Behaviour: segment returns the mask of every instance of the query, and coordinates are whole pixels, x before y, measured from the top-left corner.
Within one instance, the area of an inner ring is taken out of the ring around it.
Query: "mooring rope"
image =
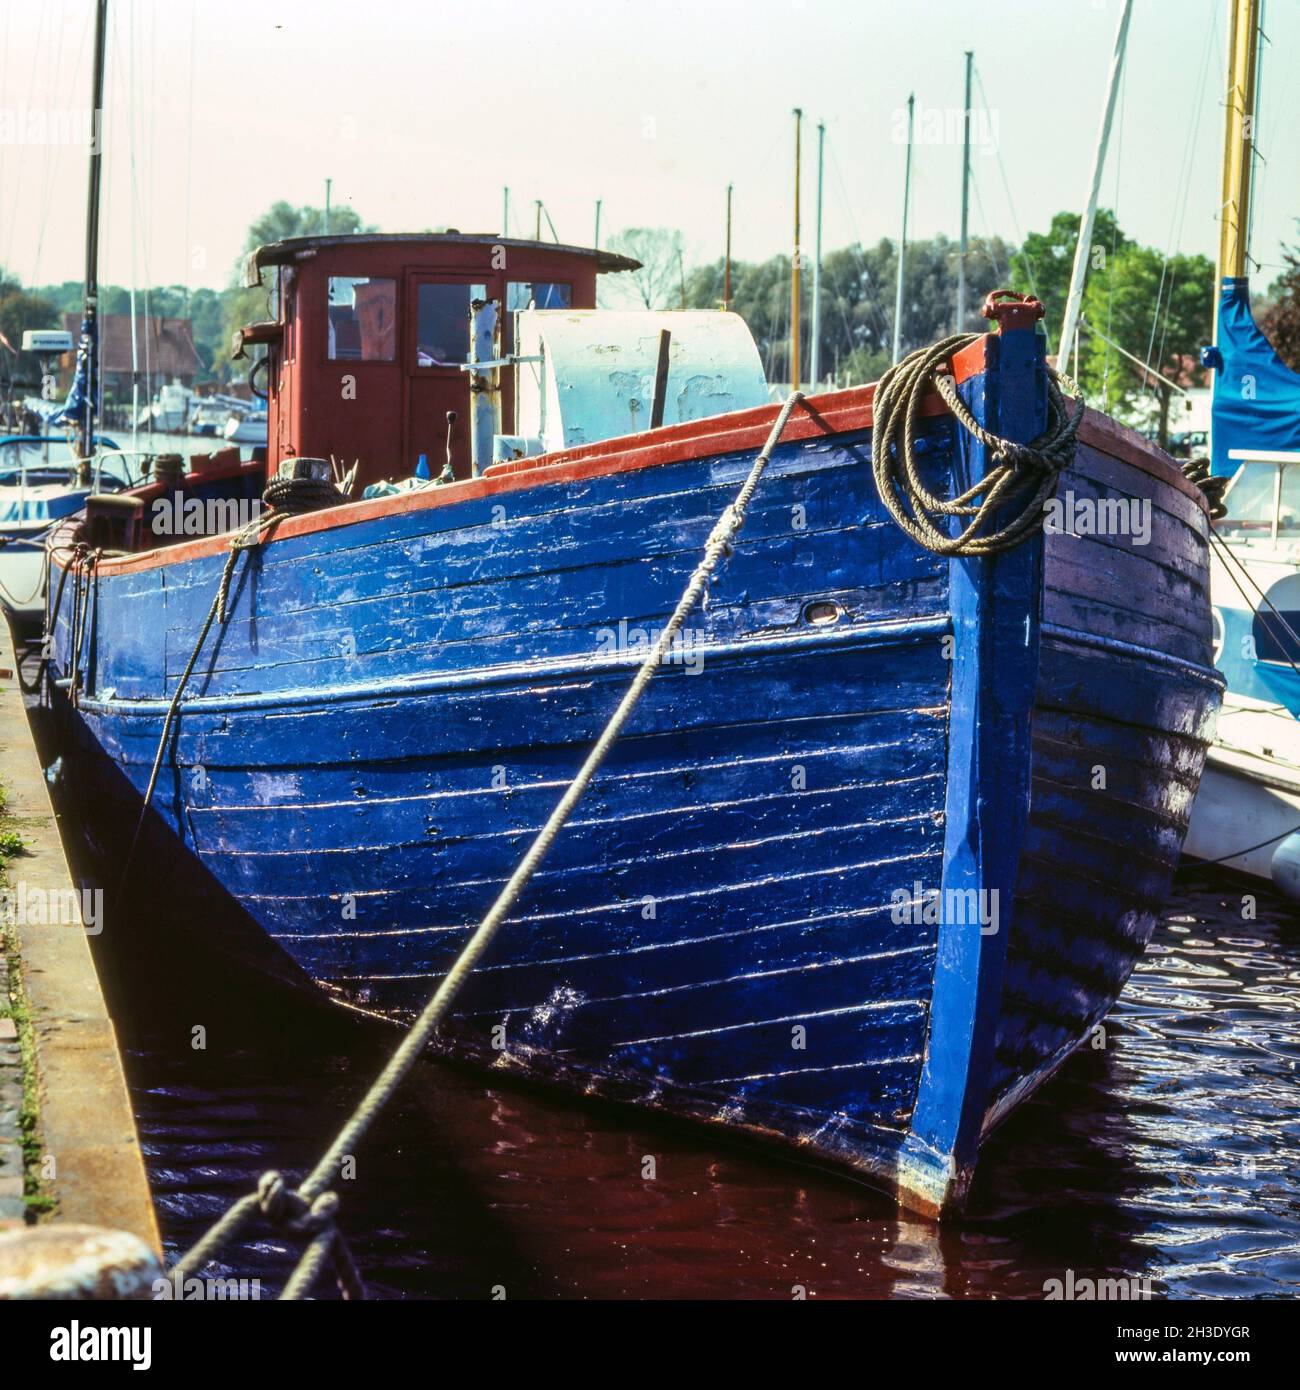
[[[969,556],[996,554],[1016,546],[1043,524],[1045,504],[1054,496],[1059,475],[1072,462],[1085,401],[1078,397],[1071,415],[1055,369],[1048,367],[1048,424],[1043,434],[1027,445],[1004,439],[985,431],[961,399],[949,365],[953,355],[981,339],[984,334],[961,333],[909,354],[884,374],[876,388],[873,405],[872,465],[879,496],[901,529],[917,543],[938,554]],[[980,480],[956,497],[942,499],[931,492],[919,476],[915,438],[923,402],[936,389],[959,424],[988,450],[994,463]],[[957,535],[952,535],[947,522],[954,517],[971,519]],[[997,514],[1010,507],[1020,508],[1011,519],[994,526]]]
[[[74,706],[78,700],[78,687],[80,679],[80,662],[82,646],[85,640],[95,571],[100,557],[100,550],[87,548],[77,561],[78,577],[78,592],[74,594],[74,606],[72,614],[72,658],[70,676],[69,697]],[[85,581],[82,589],[83,576]]]
[[[1260,588],[1247,567],[1220,536],[1211,523],[1208,534],[1211,545],[1220,552],[1224,570],[1250,610],[1261,620],[1265,629],[1275,642],[1293,671],[1300,675],[1300,668],[1295,659],[1287,653],[1285,644],[1277,636],[1263,610],[1267,608],[1300,652],[1300,638],[1283,612],[1276,607],[1266,592]],[[1242,586],[1237,576],[1238,570],[1254,590],[1260,601],[1256,603]]]
[[[1205,496],[1211,522],[1221,519],[1227,515],[1227,508],[1223,500],[1224,493],[1232,478],[1225,475],[1212,475],[1210,461],[1202,457],[1188,460],[1180,466],[1180,470],[1186,479],[1196,485],[1199,491]]]
[[[348,500],[332,483],[310,478],[275,478],[268,483],[261,499],[267,508],[232,538],[219,585],[194,647],[165,714],[163,726],[134,832],[124,862],[118,885],[119,901],[126,884],[156,787],[170,733],[179,709],[183,695],[214,622],[226,623],[228,616],[228,598],[236,564],[240,553],[259,547],[276,526],[288,516],[302,514]],[[74,698],[75,694],[75,662],[79,644],[74,652]]]
[[[706,542],[703,555],[657,639],[582,764],[497,897],[471,935],[413,1025],[311,1173],[295,1190],[277,1172],[264,1173],[257,1191],[238,1200],[173,1267],[172,1277],[186,1278],[211,1260],[260,1211],[271,1223],[313,1236],[280,1298],[290,1301],[308,1293],[327,1260],[331,1260],[345,1297],[356,1297],[361,1282],[336,1220],[338,1197],[327,1189],[421,1055],[470,974],[494,938],[593,780],[713,575],[743,526],[748,506],[802,393],[788,396],[735,499],[723,510]]]

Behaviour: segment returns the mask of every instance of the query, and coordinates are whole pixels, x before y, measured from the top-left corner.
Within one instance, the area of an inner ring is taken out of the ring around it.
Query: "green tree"
[[[275,317],[270,285],[247,288],[243,284],[243,264],[247,254],[263,245],[298,236],[323,235],[325,231],[325,214],[322,208],[294,205],[282,200],[275,203],[251,224],[246,235],[244,253],[233,270],[231,288],[222,295],[221,329],[214,347],[214,369],[223,381],[245,373],[245,364],[231,364],[230,347],[236,331],[255,321]],[[375,231],[350,207],[331,208],[329,223],[329,235],[353,235]]]
[[[22,334],[25,330],[61,327],[57,309],[49,299],[25,290],[19,281],[0,268],[0,331],[12,346],[12,350],[0,343],[0,393],[7,395],[20,387],[34,388],[41,380],[40,363],[31,355],[21,351]]]
[[[293,237],[325,235],[325,209],[309,206],[296,206],[280,199],[250,225],[245,239],[245,254],[260,246]],[[353,208],[346,206],[331,208],[329,219],[329,235],[349,235],[374,231],[375,227],[367,225]],[[242,269],[242,260],[237,272]]]
[[[1080,213],[1057,212],[1046,233],[1033,232],[1026,236],[1023,247],[1011,257],[1011,286],[1021,292],[1034,294],[1044,305],[1049,351],[1055,352],[1062,326],[1081,221]],[[1110,260],[1132,244],[1117,224],[1114,213],[1100,207],[1096,213],[1087,262],[1086,286],[1100,280],[1104,285]]]
[[[217,292],[207,288],[197,290],[190,296],[189,307],[196,352],[206,372],[212,372],[219,363],[222,346],[222,335],[226,318],[225,298],[230,292]]]
[[[895,243],[884,239],[873,247],[850,246],[824,253],[821,280],[821,368],[823,380],[846,386],[878,379],[891,361],[897,260]],[[906,262],[902,344],[904,353],[952,333],[956,310],[957,245],[944,237],[909,244]],[[732,306],[750,325],[770,380],[789,380],[791,284],[789,257],[778,256],[757,265],[741,263],[732,266]],[[1010,249],[999,239],[973,241],[967,256],[967,280],[971,318],[987,291],[1007,282]],[[716,307],[722,296],[725,269],[719,260],[694,270],[687,280],[687,302],[693,307]],[[812,268],[804,266],[801,295],[802,364],[806,373],[811,360]]]
[[[1168,445],[1170,410],[1176,385],[1187,386],[1197,380],[1199,349],[1206,337],[1215,284],[1214,264],[1203,255],[1165,257],[1155,249],[1129,244],[1109,262],[1107,274],[1089,280],[1084,296],[1080,383],[1090,400],[1108,413],[1126,415],[1138,424],[1153,415],[1159,444]],[[1120,348],[1139,359],[1137,363],[1120,352]],[[1147,364],[1161,375],[1152,375],[1142,364]]]
[[[1270,286],[1266,304],[1259,316],[1260,326],[1285,364],[1294,371],[1300,372],[1300,248],[1292,247],[1284,251],[1285,270]]]

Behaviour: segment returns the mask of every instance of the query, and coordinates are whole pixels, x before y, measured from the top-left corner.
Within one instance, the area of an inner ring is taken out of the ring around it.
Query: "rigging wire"
[[[1217,28],[1213,22],[1207,29],[1198,78],[1193,93],[1192,123],[1189,129],[1178,171],[1178,185],[1182,190],[1181,200],[1176,201],[1171,217],[1169,237],[1164,254],[1145,361],[1144,389],[1154,400],[1156,391],[1150,371],[1156,359],[1164,362],[1177,272],[1170,272],[1170,266],[1177,247],[1181,246],[1183,230],[1190,198],[1191,177],[1209,73],[1209,59]],[[1158,358],[1155,349],[1156,334],[1163,320]],[[1168,299],[1164,298],[1167,278],[1169,282]]]
[[[33,109],[38,72],[40,68],[41,49],[50,12],[47,7],[40,7],[36,39],[33,47],[28,96],[24,112],[28,117]],[[16,210],[22,206],[21,194],[27,167],[26,153],[31,146],[17,146],[21,153],[17,160],[17,177],[12,207]],[[11,217],[4,259],[0,264],[11,265],[15,233],[21,219],[15,215]]]
[[[889,342],[891,326],[876,300],[874,294],[875,284],[863,252],[861,236],[848,194],[845,182],[829,138],[827,143],[831,168],[837,185],[843,207],[853,234],[853,243],[851,249],[857,261],[864,285],[864,293],[861,301],[874,321],[878,344],[881,348]],[[851,342],[851,347],[858,345]]]
[[[1297,63],[1283,64],[1280,70],[1281,86],[1275,93],[1273,85],[1276,80],[1272,74],[1277,70],[1276,65],[1270,64],[1270,102],[1272,113],[1267,134],[1266,148],[1275,148],[1279,132],[1285,124],[1287,128],[1294,128],[1295,119],[1284,122],[1284,115],[1293,92]],[[1260,169],[1253,183],[1252,200],[1253,211],[1257,214],[1266,201],[1264,189],[1271,186],[1267,178],[1269,166],[1262,161]],[[1265,262],[1253,260],[1257,270],[1285,268],[1285,262]],[[1270,38],[1261,33],[1270,50],[1274,47]],[[1256,112],[1256,125],[1260,124]],[[1252,221],[1259,221],[1258,217],[1253,217]]]
[[[972,173],[970,184],[974,197],[980,224],[984,231],[984,236],[976,239],[981,243],[982,254],[989,262],[995,282],[1003,279],[1001,265],[994,253],[994,239],[989,220],[985,212],[980,194],[978,181]],[[1007,268],[1009,274],[1010,268],[1009,262]]]
[[[51,133],[43,193],[39,194],[40,211],[36,246],[28,284],[34,286],[39,284],[45,234],[56,188],[60,185],[60,166],[62,150]],[[51,77],[54,87],[62,87],[61,73],[65,24],[61,15],[51,68]],[[87,7],[75,61],[72,70],[74,74],[79,70],[94,10]],[[93,139],[95,115],[91,113],[91,134]]]
[[[1024,265],[1030,290],[1038,298],[1038,293],[1032,260],[1024,250],[1025,238],[1012,195],[1009,180],[999,144],[995,141],[993,148],[1003,187],[1021,259]],[[977,61],[973,60],[972,67],[983,107],[986,112],[991,108]]]
[[[11,27],[13,6],[5,5],[4,12],[3,46],[0,50],[0,90],[9,91],[9,57],[11,41]],[[0,142],[0,189],[4,189],[4,176],[7,160],[8,142]]]
[[[1101,399],[1102,410],[1110,412],[1109,383],[1112,355],[1110,341],[1113,335],[1113,318],[1114,296],[1113,268],[1118,248],[1120,192],[1122,170],[1123,142],[1126,111],[1126,100],[1129,65],[1126,64],[1120,76],[1116,138],[1115,174],[1113,192],[1111,249],[1106,276],[1107,318],[1103,364]]]

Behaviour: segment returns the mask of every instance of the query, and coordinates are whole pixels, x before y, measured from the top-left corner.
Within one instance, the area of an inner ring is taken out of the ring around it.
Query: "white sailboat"
[[[1300,901],[1300,378],[1281,363],[1250,311],[1247,258],[1260,19],[1260,0],[1232,0],[1226,109],[1227,123],[1219,256],[1220,286],[1215,342],[1203,358],[1215,370],[1211,430],[1212,473],[1231,479],[1223,500],[1228,514],[1217,523],[1212,552],[1211,593],[1216,625],[1216,663],[1228,682],[1215,743],[1210,750],[1184,848],[1187,855],[1267,879]]]
[[[66,402],[53,411],[43,401],[38,412],[46,422],[41,435],[9,436],[0,441],[0,607],[15,626],[28,627],[44,622],[47,571],[44,537],[52,525],[80,509],[100,481],[94,456],[101,447],[117,448],[96,434],[99,396],[98,367],[98,230],[102,157],[100,141],[90,146],[84,308],[72,384]],[[91,110],[102,113],[107,24],[107,0],[97,0]],[[24,334],[24,349],[46,355],[70,347],[70,335],[44,330],[30,330]],[[61,424],[70,430],[67,439],[50,431]],[[127,477],[116,486],[130,485]]]

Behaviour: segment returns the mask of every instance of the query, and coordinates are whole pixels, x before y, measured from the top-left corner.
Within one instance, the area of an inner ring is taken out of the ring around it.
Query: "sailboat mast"
[[[967,50],[965,54],[965,92],[961,202],[960,245],[958,267],[955,331],[960,333],[965,329],[967,296],[966,279],[966,269],[969,243],[968,238],[969,190],[973,51]]]
[[[818,152],[815,255],[813,273],[810,358],[810,383],[815,389],[819,382],[821,374],[820,349],[821,325],[821,296],[820,291],[822,260],[822,225],[825,123],[818,122]]]
[[[732,257],[732,207],[733,185],[729,182],[726,193],[726,228],[723,307],[724,311],[729,311],[731,306]]]
[[[1122,71],[1133,0],[1124,0],[1117,28],[1100,131],[1094,154],[1085,213],[1077,241],[1070,285],[1057,354],[1057,362],[1063,366],[1067,361],[1078,323],[1100,187]]]
[[[1244,279],[1247,275],[1252,170],[1254,159],[1253,131],[1257,80],[1257,39],[1259,27],[1259,0],[1232,0],[1230,14],[1222,200],[1220,223],[1219,279]]]
[[[81,472],[87,475],[94,446],[98,364],[97,338],[99,221],[103,135],[103,96],[107,17],[107,0],[97,0],[92,83],[92,120],[94,124],[90,146],[83,315],[90,343],[86,360],[86,398],[77,423],[77,449]]]
[[[800,347],[800,280],[801,276],[800,227],[801,126],[802,111],[797,107],[793,113],[795,117],[794,230],[794,244],[792,260],[791,305],[791,390],[795,391],[799,389],[801,377]]]
[[[902,227],[897,258],[897,275],[893,330],[892,361],[896,366],[901,356],[901,335],[904,289],[904,281],[910,188],[914,109],[914,94],[909,94],[907,105],[907,129]]]

